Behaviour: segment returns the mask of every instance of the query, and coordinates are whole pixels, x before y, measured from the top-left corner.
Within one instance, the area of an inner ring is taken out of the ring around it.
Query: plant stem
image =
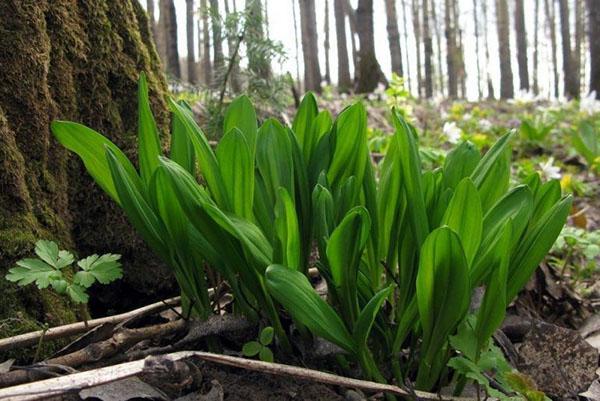
[[[49,328],[47,324],[43,325],[42,334],[39,339],[36,350],[35,355],[33,361],[33,363],[36,363],[38,361],[41,350],[41,349],[46,332],[48,329]]]
[[[88,329],[88,320],[91,320],[91,317],[87,308],[87,304],[83,303],[79,303],[78,306],[79,308],[80,318],[83,319],[86,330]]]

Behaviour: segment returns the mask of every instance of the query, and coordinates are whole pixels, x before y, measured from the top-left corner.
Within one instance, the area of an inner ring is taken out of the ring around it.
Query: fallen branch
[[[174,353],[121,364],[22,385],[0,389],[0,399],[7,401],[27,401],[40,399],[76,391],[126,378],[139,374],[162,374],[169,371],[176,362],[188,358],[196,358],[215,363],[256,371],[263,373],[290,377],[349,388],[356,388],[364,390],[389,393],[407,397],[415,396],[419,399],[435,401],[475,401],[471,398],[444,396],[437,394],[419,391],[410,392],[398,386],[378,383],[339,376],[315,370],[286,365],[211,353],[191,351],[182,351]]]
[[[50,328],[44,332],[43,330],[23,334],[7,338],[0,339],[0,352],[3,352],[18,348],[35,345],[43,335],[45,341],[67,337],[83,333],[90,329],[107,323],[116,324],[131,318],[158,312],[180,305],[180,297],[174,297],[133,310],[122,314],[95,319],[87,321],[87,328],[84,322],[78,322],[66,325]]]

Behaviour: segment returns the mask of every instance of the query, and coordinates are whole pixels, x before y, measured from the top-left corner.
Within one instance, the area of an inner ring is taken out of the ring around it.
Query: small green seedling
[[[242,351],[244,356],[251,357],[258,355],[260,359],[265,362],[273,362],[274,358],[272,352],[268,346],[272,343],[273,339],[274,331],[273,327],[268,326],[264,328],[261,332],[259,336],[258,341],[251,341],[244,344]]]
[[[69,296],[72,301],[78,304],[86,304],[90,298],[86,290],[97,281],[102,284],[107,284],[122,277],[122,270],[119,260],[121,256],[116,254],[105,254],[101,256],[94,254],[78,261],[76,265],[80,268],[72,275],[65,273],[65,268],[72,266],[75,260],[73,254],[65,250],[60,250],[55,242],[46,240],[38,240],[34,250],[38,258],[27,258],[17,261],[15,267],[11,268],[6,276],[7,281],[16,282],[20,287],[35,283],[39,289],[50,287],[59,294]],[[87,320],[87,313],[82,317]]]

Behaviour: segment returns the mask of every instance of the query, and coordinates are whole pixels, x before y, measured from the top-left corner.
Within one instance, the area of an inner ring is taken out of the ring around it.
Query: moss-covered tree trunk
[[[63,247],[73,249],[81,254],[113,252],[122,254],[126,271],[125,278],[118,286],[131,300],[137,294],[159,293],[169,290],[169,273],[135,235],[121,212],[90,179],[79,160],[69,154],[52,137],[48,126],[54,118],[81,122],[108,136],[134,159],[137,111],[136,84],[140,70],[148,74],[154,111],[163,128],[168,118],[164,98],[166,86],[152,41],[147,18],[137,0],[2,0],[0,4],[0,294],[0,337],[33,328],[35,321],[43,321],[55,326],[75,318],[66,302],[47,291],[18,287],[5,281],[4,276],[15,260],[30,254],[35,241],[40,238],[55,239]],[[123,296],[122,306],[127,307]]]

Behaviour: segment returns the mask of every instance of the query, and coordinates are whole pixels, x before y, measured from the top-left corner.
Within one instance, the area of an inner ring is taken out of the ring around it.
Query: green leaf
[[[483,157],[471,175],[471,179],[479,191],[481,198],[482,207],[484,212],[487,212],[506,191],[508,189],[510,174],[510,150],[508,146],[512,134],[508,133],[498,140]]]
[[[56,291],[58,294],[62,294],[66,293],[66,290],[68,286],[68,282],[66,280],[62,279],[57,279],[59,280],[52,280],[50,284],[55,292]]]
[[[51,241],[43,240],[36,241],[35,252],[40,258],[53,267],[58,270],[70,265],[74,262],[74,256],[70,252],[62,250],[59,251],[58,246],[55,242]]]
[[[305,158],[309,160],[311,155],[312,149],[316,142],[313,132],[313,123],[318,114],[318,108],[315,95],[311,92],[307,92],[304,96],[299,106],[292,124],[292,130],[297,137]]]
[[[271,344],[274,335],[274,331],[273,327],[269,326],[267,326],[261,331],[259,339],[261,344],[265,346]]]
[[[253,156],[256,147],[257,129],[257,119],[255,110],[248,96],[242,95],[232,101],[225,113],[223,127],[223,132],[227,133],[228,132],[235,128],[239,129],[244,136]]]
[[[43,261],[38,259],[23,259],[16,262],[16,267],[11,268],[5,277],[8,281],[15,282],[20,286],[24,286],[34,282],[39,289],[47,288],[53,280],[58,280],[62,278],[62,273]]]
[[[267,347],[263,347],[260,349],[259,356],[260,360],[264,361],[265,362],[273,362],[274,358],[272,351]]]
[[[447,208],[444,216],[442,220],[442,225],[446,225],[452,229],[459,235],[467,260],[468,265],[471,266],[479,247],[481,241],[483,220],[481,203],[479,195],[477,190],[470,178],[466,177],[458,184]]]
[[[443,169],[444,183],[445,187],[455,189],[459,182],[465,177],[470,176],[478,164],[481,158],[479,151],[471,142],[465,141],[449,152],[445,160]]]
[[[81,286],[76,284],[71,284],[66,288],[66,292],[72,300],[76,303],[86,303],[89,301],[89,297],[84,287]]]
[[[187,134],[185,126],[177,116],[178,115],[173,114],[172,118],[171,141],[170,158],[177,163],[186,169],[190,174],[195,175],[195,164],[196,162],[193,144]],[[191,113],[191,111],[188,104],[180,100],[179,104]]]
[[[254,178],[254,160],[250,149],[242,133],[239,129],[235,128],[225,134],[219,143],[216,150],[216,156],[218,161],[226,192],[229,199],[229,203],[233,206],[233,212],[239,216],[249,220],[253,220]]]
[[[300,234],[298,220],[292,199],[285,188],[280,187],[277,193],[278,194],[275,209],[275,227],[277,235],[277,252],[274,261],[285,265],[295,270],[301,270],[301,247]]]
[[[391,285],[377,292],[367,304],[360,313],[357,319],[353,332],[353,338],[358,347],[364,349],[367,347],[367,341],[376,317],[384,302],[389,296],[395,287]]]
[[[158,130],[150,106],[148,94],[148,87],[145,74],[141,72],[138,84],[138,157],[141,175],[144,182],[148,185],[154,171],[158,166],[159,162],[158,157],[161,153],[161,147]]]
[[[255,341],[252,341],[248,342],[243,345],[242,352],[244,356],[251,357],[257,355],[263,347],[259,342]]]
[[[534,211],[531,220],[532,224],[536,222],[561,199],[561,188],[559,180],[553,179],[541,185],[536,192],[534,200]]]
[[[122,278],[122,272],[121,265],[118,261],[121,256],[116,254],[105,254],[101,256],[95,254],[79,261],[78,266],[84,271],[79,273],[85,272],[91,274],[96,280],[102,284],[107,284],[117,279]],[[87,288],[90,285],[80,284]]]
[[[121,165],[124,172],[132,183],[136,186],[138,191],[141,191],[141,181],[135,169],[129,160],[121,150],[109,140],[100,134],[93,130],[80,124],[72,122],[60,121],[53,121],[51,125],[52,131],[59,142],[64,146],[78,155],[82,160],[89,174],[93,177],[96,182],[111,198],[121,205],[106,156],[106,148],[110,149],[116,159]]]
[[[589,122],[585,121],[580,124],[579,131],[574,133],[572,140],[573,145],[578,152],[583,156],[589,166],[594,165],[594,159],[600,155],[600,136],[596,130],[595,132],[594,126]]]
[[[301,273],[280,265],[270,265],[266,271],[266,283],[270,293],[292,316],[296,320],[308,328],[311,332],[332,342],[349,352],[355,352],[356,346],[351,336],[343,322],[331,306],[322,299],[312,287],[306,276]]]

